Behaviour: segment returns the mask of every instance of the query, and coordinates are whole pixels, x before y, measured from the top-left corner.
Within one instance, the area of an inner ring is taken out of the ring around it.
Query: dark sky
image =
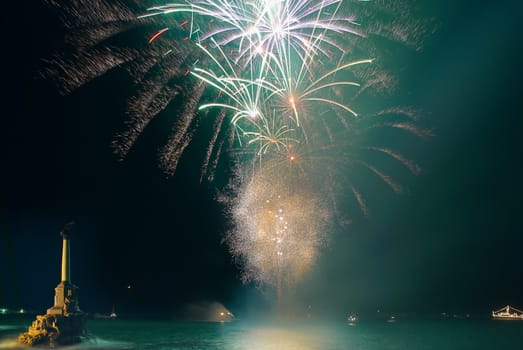
[[[59,281],[60,243],[59,231],[71,218],[78,222],[72,232],[73,282],[81,288],[80,306],[87,311],[108,311],[113,303],[126,312],[174,312],[187,302],[217,301],[240,313],[253,303],[263,300],[253,286],[241,284],[239,273],[221,240],[227,225],[220,205],[213,200],[213,185],[198,183],[199,163],[190,157],[199,152],[195,143],[174,176],[166,179],[158,167],[153,141],[156,131],[169,126],[166,116],[153,124],[127,159],[119,163],[111,152],[110,142],[125,120],[126,78],[117,72],[101,78],[70,95],[61,97],[50,82],[36,79],[42,61],[61,45],[62,35],[57,15],[38,5],[26,11],[11,13],[9,32],[4,32],[4,82],[2,128],[2,168],[0,179],[0,306],[16,306],[42,311],[52,304],[53,289]],[[519,10],[512,2],[458,1],[426,1],[422,9],[440,23],[439,30],[426,41],[425,50],[409,60],[403,82],[408,102],[428,112],[435,137],[415,146],[424,172],[408,182],[408,194],[388,197],[373,207],[370,218],[356,220],[344,233],[336,233],[302,289],[301,300],[327,310],[374,309],[487,313],[506,304],[523,307],[523,242],[520,215],[523,208],[522,159],[521,66]]]

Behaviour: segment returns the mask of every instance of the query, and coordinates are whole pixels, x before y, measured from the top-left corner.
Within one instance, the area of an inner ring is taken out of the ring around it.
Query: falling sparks
[[[232,253],[242,265],[244,273],[244,280],[274,287],[279,295],[297,282],[311,269],[319,254],[319,249],[326,244],[329,219],[329,211],[321,196],[300,178],[292,176],[282,177],[281,168],[276,167],[258,171],[240,188],[231,212],[236,227],[225,237]]]

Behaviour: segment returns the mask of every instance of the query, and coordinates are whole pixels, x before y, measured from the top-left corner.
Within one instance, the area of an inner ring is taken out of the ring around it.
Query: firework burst
[[[341,108],[350,114],[361,114],[350,101],[365,91],[389,92],[395,78],[383,69],[384,48],[396,43],[419,50],[422,37],[430,27],[426,22],[409,18],[411,6],[406,0],[392,4],[353,0],[303,1],[259,0],[245,1],[183,1],[146,7],[141,2],[129,1],[106,2],[102,0],[62,2],[47,0],[50,5],[58,9],[66,30],[66,54],[58,54],[50,60],[46,75],[56,80],[61,90],[68,93],[116,68],[126,70],[135,81],[135,94],[129,98],[128,119],[124,129],[116,135],[112,146],[119,159],[125,158],[140,135],[156,115],[171,104],[180,104],[188,95],[182,94],[204,78],[207,86],[201,96],[202,100],[180,117],[186,122],[177,122],[171,137],[182,137],[189,143],[202,116],[197,110],[215,107],[205,119],[224,128],[222,137],[230,141],[228,123],[214,123],[214,118],[221,119],[220,107],[231,109],[225,119],[233,122],[237,141],[241,142],[245,131],[249,141],[260,127],[251,123],[253,115],[261,120],[276,113],[287,119],[288,129],[295,129],[307,117],[318,115],[322,104],[334,110]],[[225,149],[236,146],[212,136],[209,145],[204,161],[202,178],[213,178],[212,165]],[[182,153],[179,147],[160,147],[160,152],[175,152],[171,155],[161,154],[160,159],[172,159],[160,162],[167,174],[173,174]],[[375,60],[356,69],[348,69],[347,63],[371,59]],[[353,76],[350,80],[338,77],[350,71]],[[311,133],[310,128],[300,128],[303,134]],[[197,77],[196,81],[187,81],[190,75]],[[171,144],[180,143],[170,139]]]
[[[205,148],[200,178],[212,181],[219,161],[225,152],[239,163],[233,194],[227,201],[235,227],[226,237],[232,253],[242,263],[245,279],[273,286],[279,291],[297,282],[312,265],[326,239],[327,224],[334,216],[345,222],[350,221],[338,207],[337,200],[349,193],[365,216],[370,210],[356,173],[370,174],[395,192],[401,192],[403,186],[381,166],[392,160],[413,175],[420,172],[419,166],[402,153],[369,137],[374,130],[395,130],[419,137],[428,136],[428,132],[416,124],[417,114],[406,108],[364,108],[358,102],[386,93],[390,94],[395,81],[383,58],[398,44],[419,51],[421,39],[429,26],[427,22],[410,20],[407,0],[390,3],[352,0],[217,0],[182,1],[145,7],[134,1],[109,3],[102,0],[61,2],[50,0],[49,4],[61,10],[68,35],[69,54],[56,56],[51,60],[47,73],[57,80],[65,94],[116,68],[125,70],[134,80],[135,92],[128,102],[128,120],[124,128],[114,139],[113,148],[118,157],[125,158],[152,119],[170,105],[177,104],[175,120],[167,143],[159,148],[160,165],[167,176],[174,173],[184,152],[203,124],[211,124],[213,132]]]
[[[225,238],[233,254],[242,267],[244,280],[256,282],[263,286],[273,286],[280,297],[282,292],[291,287],[302,278],[305,273],[310,270],[317,258],[320,248],[326,243],[330,213],[323,197],[319,195],[311,184],[297,173],[291,175],[285,172],[282,167],[273,167],[269,166],[245,177],[245,183],[237,188],[239,192],[233,197],[234,203],[229,206],[235,226]]]

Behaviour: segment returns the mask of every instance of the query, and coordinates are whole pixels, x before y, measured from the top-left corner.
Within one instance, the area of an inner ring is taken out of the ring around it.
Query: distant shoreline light
[[[30,311],[23,308],[17,309],[12,309],[4,307],[0,307],[0,315],[22,314],[30,314],[35,312],[31,311]]]

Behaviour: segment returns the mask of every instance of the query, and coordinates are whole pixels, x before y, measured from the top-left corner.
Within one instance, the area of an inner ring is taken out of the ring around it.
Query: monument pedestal
[[[31,346],[35,345],[48,343],[52,349],[57,345],[64,345],[77,343],[81,341],[83,337],[87,335],[85,324],[85,313],[77,313],[79,314],[59,315],[48,314],[42,315],[37,315],[35,320],[28,329],[28,331],[19,335],[17,341],[22,344]]]

